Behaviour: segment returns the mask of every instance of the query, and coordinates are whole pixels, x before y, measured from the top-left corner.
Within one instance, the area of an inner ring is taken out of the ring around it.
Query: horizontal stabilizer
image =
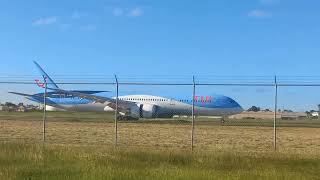
[[[15,92],[7,92],[9,93],[22,96],[29,97],[33,97],[33,95],[21,93]]]
[[[21,93],[15,92],[7,92],[9,93],[17,95],[23,96],[29,100],[40,103],[43,103],[43,94],[37,94],[33,95]],[[49,99],[50,98],[46,98],[47,105],[51,105],[50,106],[62,109],[64,108],[58,104],[57,104]]]

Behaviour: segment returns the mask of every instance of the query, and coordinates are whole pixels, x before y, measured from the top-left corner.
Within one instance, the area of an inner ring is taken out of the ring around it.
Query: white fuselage
[[[171,117],[174,115],[191,115],[192,111],[192,101],[184,100],[172,99],[164,98],[159,96],[143,95],[129,95],[127,96],[119,96],[119,101],[128,101],[133,102],[138,105],[153,105],[158,107],[157,112],[160,116],[170,115],[168,116]],[[240,113],[244,110],[240,107],[214,107],[207,106],[204,101],[199,105],[200,102],[195,103],[195,115],[200,116],[227,116]],[[114,111],[114,109],[105,104],[91,102],[93,103],[81,104],[59,104],[58,107],[51,108],[52,110],[69,111],[93,111],[97,112],[101,111]],[[49,110],[51,109],[46,109]]]

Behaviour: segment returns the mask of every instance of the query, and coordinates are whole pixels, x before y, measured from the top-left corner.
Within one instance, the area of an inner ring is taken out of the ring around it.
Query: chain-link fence
[[[304,79],[291,82],[289,77],[272,78],[268,77],[253,78],[249,77],[235,77],[182,78],[173,82],[168,78],[154,78],[139,80],[132,78],[122,79],[114,78],[102,79],[98,82],[90,80],[57,83],[59,88],[50,88],[49,82],[45,82],[43,88],[36,87],[37,83],[26,81],[14,81],[10,80],[1,82],[0,141],[18,141],[28,143],[36,143],[43,142],[53,144],[90,145],[128,147],[205,150],[210,151],[222,150],[233,151],[285,151],[314,153],[320,151],[320,125],[318,105],[320,85],[316,81],[308,82]],[[43,109],[45,103],[47,108]]]

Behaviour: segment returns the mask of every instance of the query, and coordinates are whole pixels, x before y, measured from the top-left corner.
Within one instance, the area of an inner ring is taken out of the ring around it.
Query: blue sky
[[[319,1],[313,0],[304,1],[300,0],[239,0],[193,1],[189,0],[173,1],[166,0],[158,1],[145,0],[137,1],[106,0],[86,1],[70,0],[66,1],[32,0],[27,1],[3,0],[0,3],[0,56],[1,62],[0,75],[38,75],[31,61],[36,60],[52,75],[93,74],[104,74],[109,75],[116,74],[120,76],[137,75],[147,76],[158,75],[176,76],[181,75],[188,76],[195,75],[248,76],[299,75],[319,75],[320,45]],[[308,101],[302,104],[308,106],[313,106],[315,102]],[[6,87],[1,87],[1,94],[5,93]],[[245,99],[241,92],[238,99]]]

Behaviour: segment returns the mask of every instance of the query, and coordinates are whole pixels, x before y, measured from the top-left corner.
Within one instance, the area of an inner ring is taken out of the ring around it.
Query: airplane
[[[240,113],[244,110],[242,108],[237,102],[231,98],[223,95],[216,95],[196,96],[188,98],[179,98],[148,95],[141,94],[139,95],[130,95],[118,96],[118,100],[114,97],[109,97],[98,95],[96,94],[109,91],[93,91],[67,90],[61,89],[49,76],[35,60],[34,63],[41,74],[46,84],[38,80],[36,80],[36,84],[43,89],[47,85],[48,92],[46,94],[46,110],[51,111],[84,111],[88,112],[92,111],[97,112],[106,112],[115,111],[117,104],[119,113],[123,119],[157,118],[171,118],[175,115],[184,116],[188,116],[192,115],[192,105],[194,102],[194,111],[196,116],[219,116],[224,117]],[[10,93],[22,96],[32,101],[39,103],[44,103],[44,93],[38,93],[33,95],[16,92],[8,92]]]

